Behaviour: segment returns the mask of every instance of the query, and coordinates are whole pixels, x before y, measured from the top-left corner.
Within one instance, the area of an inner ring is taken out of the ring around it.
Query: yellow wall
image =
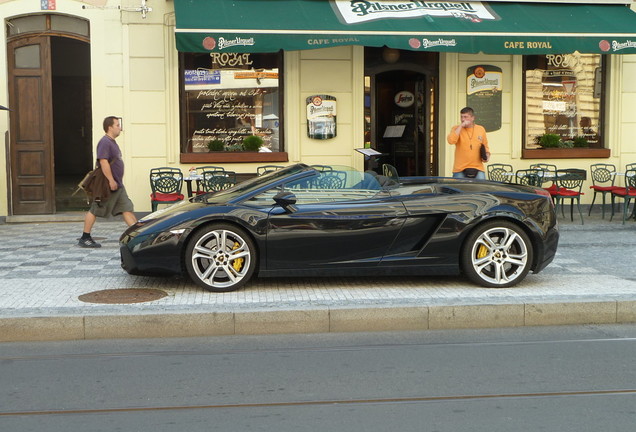
[[[4,20],[29,14],[54,13],[69,15],[90,20],[92,85],[93,119],[93,132],[97,138],[102,135],[102,121],[105,116],[113,114],[118,116],[123,110],[123,83],[124,58],[122,46],[121,11],[115,8],[92,8],[96,4],[105,3],[100,0],[82,2],[76,1],[58,1],[55,11],[40,11],[40,2],[31,2],[16,0],[0,3],[0,17]],[[0,202],[0,216],[8,215],[9,186],[7,182],[7,172],[8,164],[6,158],[8,142],[2,137],[1,141],[0,162],[0,188],[3,192]],[[4,28],[0,35],[0,82],[7,83],[6,41],[6,32]],[[4,134],[9,128],[8,117],[3,111],[0,115],[0,133],[4,138]],[[6,84],[0,87],[0,104],[4,105],[8,104],[8,89]],[[96,139],[92,145],[96,147]]]
[[[300,161],[309,164],[324,164],[326,160],[325,155],[329,155],[328,163],[363,168],[363,156],[354,150],[357,147],[363,147],[363,118],[362,111],[364,94],[363,51],[358,47],[339,47],[300,52],[300,61],[299,94],[297,99],[300,103]],[[306,98],[316,94],[328,94],[337,97],[337,135],[334,139],[324,140],[311,139],[307,137],[306,106]],[[293,124],[288,125],[292,128],[297,127]]]
[[[150,211],[148,172],[151,167],[176,166],[186,170],[190,167],[179,163],[178,59],[175,44],[173,6],[171,2],[149,2],[153,9],[144,20],[139,13],[116,9],[118,2],[58,0],[56,12],[90,19],[93,119],[93,149],[102,134],[101,121],[107,115],[123,116],[125,129],[119,139],[126,167],[125,183],[138,211]],[[290,158],[289,163],[300,162],[311,164],[341,164],[363,168],[363,158],[354,148],[363,147],[364,50],[361,46],[324,49],[285,53],[285,146]],[[491,56],[460,54],[440,54],[439,136],[440,174],[450,176],[453,155],[446,143],[446,134],[458,120],[460,110],[466,103],[465,75],[467,67],[480,63],[502,67],[504,79],[502,129],[489,134],[494,162],[512,163],[517,170],[540,160],[521,160],[522,114],[522,65],[520,56]],[[611,159],[562,159],[554,161],[560,167],[589,168],[589,164],[608,161],[620,167],[636,160],[636,56],[612,56],[610,82],[612,94],[608,104],[606,135],[612,154]],[[314,94],[330,94],[337,98],[337,137],[329,140],[312,140],[307,137],[305,98]],[[32,13],[41,13],[39,1],[0,1],[0,17],[5,19]],[[6,38],[4,30],[0,35],[0,82],[7,82]],[[0,150],[0,190],[8,191],[6,145],[0,138],[4,152]],[[238,172],[256,172],[255,164],[226,164],[226,168]],[[7,113],[0,112],[0,137],[9,129]],[[4,199],[0,199],[0,216],[8,215],[8,194],[4,194]],[[8,88],[0,85],[0,105],[8,102]],[[139,6],[137,0],[126,0],[121,3],[123,7]],[[592,200],[588,192],[584,201]],[[104,8],[92,7],[104,3]]]

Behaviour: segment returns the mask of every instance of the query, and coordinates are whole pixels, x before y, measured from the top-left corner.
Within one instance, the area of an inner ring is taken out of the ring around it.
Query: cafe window
[[[282,131],[282,53],[215,53],[204,54],[194,53],[184,53],[180,55],[181,109],[181,145],[182,161],[184,153],[204,156],[221,153],[237,153],[237,161],[241,160],[240,154],[247,155],[256,152],[283,152]],[[249,157],[243,157],[248,161]]]
[[[597,54],[583,54],[575,53],[560,55],[536,55],[524,57],[524,84],[525,98],[524,121],[524,156],[541,157],[542,152],[533,152],[540,149],[553,149],[566,150],[563,154],[575,157],[577,153],[591,155],[595,154],[587,150],[604,148],[604,126],[603,109],[605,105],[604,72],[605,57]]]

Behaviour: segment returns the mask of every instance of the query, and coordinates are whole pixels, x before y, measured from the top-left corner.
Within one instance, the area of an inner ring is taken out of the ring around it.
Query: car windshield
[[[254,195],[245,203],[253,205],[268,205],[274,203],[274,196],[280,192],[287,191],[294,194],[297,204],[317,203],[360,200],[372,198],[385,191],[391,181],[373,172],[361,172],[351,167],[337,166],[328,166],[314,165],[301,176],[291,176],[288,181],[284,181],[277,183],[270,188]]]
[[[273,203],[273,196],[284,190],[292,191],[296,195],[300,202],[321,202],[325,200],[334,201],[363,199],[373,197],[379,192],[396,185],[394,181],[370,171],[362,172],[351,167],[343,166],[336,166],[296,164],[261,176],[255,177],[228,189],[196,198],[212,204],[220,200],[227,201],[249,197],[249,203]]]
[[[265,187],[269,184],[279,183],[280,179],[306,171],[311,170],[306,164],[297,164],[279,170],[270,172],[261,176],[254,177],[225,190],[219,191],[213,194],[202,195],[200,199],[206,202],[214,202],[219,198],[230,201],[234,198],[248,195]]]

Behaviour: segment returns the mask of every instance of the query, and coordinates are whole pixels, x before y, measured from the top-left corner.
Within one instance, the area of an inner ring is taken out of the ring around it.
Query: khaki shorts
[[[132,202],[129,198],[124,187],[120,187],[116,191],[112,192],[110,197],[106,202],[98,203],[93,201],[89,210],[93,214],[98,217],[105,217],[116,216],[126,212],[134,212],[134,207]]]

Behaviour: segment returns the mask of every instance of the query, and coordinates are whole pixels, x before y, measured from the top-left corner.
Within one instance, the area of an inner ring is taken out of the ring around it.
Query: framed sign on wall
[[[484,127],[487,132],[491,132],[501,129],[502,105],[502,90],[503,84],[502,73],[502,69],[496,66],[488,65],[476,65],[468,68],[467,73],[466,90],[467,94],[466,98],[468,106],[474,109],[476,117],[476,122]]]
[[[336,129],[337,101],[334,96],[326,95],[314,95],[306,98],[307,109],[306,113],[307,117],[307,129],[308,137],[314,139],[330,139],[336,137]]]

